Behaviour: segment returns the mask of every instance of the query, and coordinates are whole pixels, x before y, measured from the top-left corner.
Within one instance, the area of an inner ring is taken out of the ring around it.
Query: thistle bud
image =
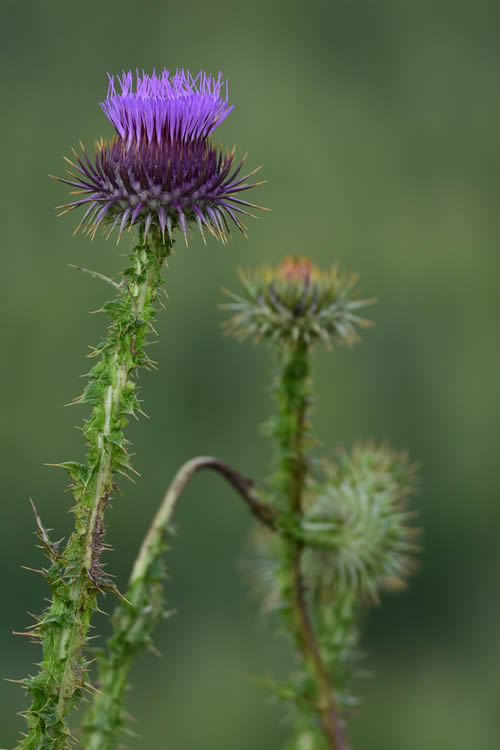
[[[357,311],[374,300],[359,300],[357,287],[358,275],[341,273],[336,266],[327,271],[321,271],[307,258],[288,257],[276,268],[265,266],[254,271],[239,272],[243,288],[242,294],[228,293],[233,300],[222,307],[233,312],[233,317],[225,323],[227,332],[241,339],[252,336],[257,340],[266,339],[273,341],[310,344],[319,338],[328,346],[335,344],[352,344],[359,340],[357,328],[371,325],[370,321],[358,316]]]
[[[413,557],[417,548],[415,541],[418,531],[411,523],[414,514],[407,507],[408,497],[414,492],[416,469],[408,460],[406,454],[393,453],[385,446],[378,447],[369,444],[356,446],[351,455],[341,452],[336,462],[325,462],[325,480],[312,486],[303,523],[304,533],[316,538],[318,544],[308,545],[304,553],[304,575],[310,590],[321,591],[323,598],[338,596],[341,591],[353,591],[377,600],[380,590],[401,587],[413,569]]]

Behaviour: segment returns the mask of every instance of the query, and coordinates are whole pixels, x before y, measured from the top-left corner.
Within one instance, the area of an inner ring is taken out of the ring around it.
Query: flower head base
[[[165,231],[171,236],[173,228],[179,226],[187,241],[188,225],[196,223],[203,237],[205,229],[224,242],[229,232],[229,219],[244,233],[245,226],[239,215],[252,215],[247,208],[260,208],[242,199],[240,193],[261,183],[250,183],[246,180],[258,170],[240,177],[243,162],[234,166],[234,152],[222,153],[208,138],[233,109],[227,100],[227,87],[220,74],[216,79],[201,72],[196,76],[181,70],[171,76],[165,69],[161,75],[137,74],[135,92],[131,73],[125,73],[117,79],[122,91],[117,94],[114,77],[110,77],[108,96],[101,106],[118,133],[110,142],[97,142],[94,158],[90,158],[83,147],[81,156],[74,152],[75,161],[67,160],[71,166],[70,179],[57,178],[75,188],[83,197],[63,207],[63,213],[83,205],[86,209],[78,227],[94,235],[100,225],[105,225],[111,231],[118,226],[120,238],[123,229],[138,225],[146,234],[151,230],[165,237]]]
[[[355,311],[373,302],[373,300],[358,300],[357,295],[357,276],[341,274],[335,266],[328,271],[321,271],[313,265],[309,258],[297,258],[287,257],[278,268],[263,267],[253,272],[239,272],[244,291],[242,296],[229,292],[233,301],[222,306],[235,314],[225,325],[228,332],[241,339],[250,335],[258,339],[265,338],[274,341],[311,343],[317,339],[323,340],[327,345],[344,343],[351,345],[359,339],[356,326],[369,326],[370,322],[358,316]]]
[[[407,498],[414,492],[416,469],[408,460],[406,454],[395,454],[385,446],[378,447],[370,444],[357,446],[350,455],[341,452],[336,463],[325,462],[326,481],[313,485],[308,500],[308,505],[303,524],[306,535],[317,535],[319,546],[308,546],[304,554],[304,577],[311,592],[321,590],[323,600],[330,592],[333,597],[344,591],[355,591],[376,600],[381,589],[400,588],[413,569],[413,554],[418,548],[414,542],[419,530],[409,524],[414,514],[407,509]]]

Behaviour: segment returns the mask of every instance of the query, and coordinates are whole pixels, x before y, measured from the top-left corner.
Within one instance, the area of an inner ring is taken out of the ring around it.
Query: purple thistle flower
[[[165,70],[160,75],[137,74],[135,89],[131,72],[123,73],[118,80],[121,91],[117,94],[114,76],[109,76],[108,94],[101,107],[117,131],[117,135],[108,142],[103,140],[97,143],[94,158],[90,158],[82,145],[82,156],[74,151],[75,161],[67,160],[74,171],[68,171],[72,179],[56,178],[76,189],[81,198],[61,207],[66,212],[83,205],[86,210],[75,232],[82,227],[93,236],[101,224],[109,228],[108,236],[115,227],[119,228],[119,239],[123,230],[138,224],[145,232],[160,231],[164,241],[166,230],[171,239],[173,229],[178,226],[187,240],[188,224],[196,222],[204,239],[204,228],[224,242],[229,231],[229,217],[244,234],[245,227],[239,214],[254,216],[247,209],[261,207],[243,200],[240,193],[261,183],[248,183],[248,179],[257,169],[242,177],[240,173],[244,160],[234,167],[234,151],[222,153],[208,138],[235,107],[228,104],[227,85],[220,74],[215,78],[202,72],[194,77],[187,71],[178,71],[172,76]]]

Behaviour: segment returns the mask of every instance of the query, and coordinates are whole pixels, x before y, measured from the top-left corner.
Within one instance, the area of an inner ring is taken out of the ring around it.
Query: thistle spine
[[[74,498],[75,529],[62,553],[50,541],[40,522],[38,529],[52,566],[44,572],[52,593],[52,602],[30,633],[34,640],[42,644],[43,656],[39,673],[21,682],[32,696],[32,706],[25,714],[29,730],[17,746],[17,750],[68,750],[72,737],[65,718],[79,700],[83,690],[92,690],[87,678],[87,662],[83,653],[92,615],[97,607],[97,594],[105,588],[116,589],[111,579],[104,573],[100,559],[104,545],[104,512],[115,487],[115,476],[133,471],[123,431],[129,416],[140,410],[132,375],[137,368],[153,365],[145,352],[148,332],[154,320],[156,299],[162,283],[161,268],[172,247],[172,243],[164,244],[158,237],[146,238],[141,234],[121,279],[118,297],[101,308],[112,317],[107,336],[91,353],[100,359],[89,374],[89,382],[83,393],[74,403],[88,404],[93,407],[90,419],[85,423],[84,432],[88,444],[87,463],[68,462],[59,464],[71,476]]]

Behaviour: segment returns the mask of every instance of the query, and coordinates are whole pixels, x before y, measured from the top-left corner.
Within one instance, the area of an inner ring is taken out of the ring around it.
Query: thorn
[[[25,630],[30,631],[35,630],[40,628],[40,623],[38,622],[36,622],[32,624],[27,626]],[[34,618],[34,615],[33,616]]]
[[[76,743],[74,744],[78,744],[78,742],[77,738],[73,735],[69,729],[68,730],[68,734],[71,739]]]
[[[90,274],[92,277],[101,279],[120,291],[121,291],[121,287],[118,283],[106,276],[98,272],[93,271],[83,267],[72,264],[68,264],[68,267]]]
[[[50,540],[47,532],[42,523],[39,515],[32,499],[33,498],[29,498],[35,517],[37,528],[37,532],[39,536],[43,543],[44,547],[48,550],[51,555],[56,555],[57,551],[54,546]]]
[[[80,404],[81,402],[82,396],[78,396],[72,401],[68,403],[64,404],[64,407],[68,407]],[[47,464],[45,465],[52,466],[58,466],[58,464]],[[87,355],[90,356],[97,356],[94,354],[90,354],[92,355]]]
[[[135,605],[131,602],[122,594],[121,593],[116,586],[112,586],[112,590],[121,600],[125,602],[132,607]]]
[[[22,565],[20,567],[25,570],[36,573],[40,574],[43,576],[45,576],[45,574],[43,570],[35,569],[28,566]]]
[[[134,484],[136,484],[135,480],[124,471],[121,469],[117,469],[117,472],[122,475]]]
[[[92,694],[100,694],[101,692],[99,689],[89,683],[84,683],[80,686],[88,692]]]

